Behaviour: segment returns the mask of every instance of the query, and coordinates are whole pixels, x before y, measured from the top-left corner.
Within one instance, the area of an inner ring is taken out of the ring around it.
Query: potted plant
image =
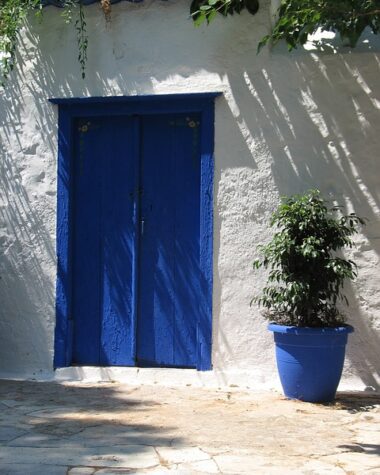
[[[342,292],[344,280],[356,278],[356,264],[351,260],[345,259],[338,254],[339,250],[353,245],[352,236],[365,221],[353,213],[346,215],[340,214],[340,207],[329,208],[318,190],[311,190],[302,195],[297,195],[284,199],[272,216],[271,225],[278,228],[268,245],[260,246],[262,258],[254,261],[255,269],[262,267],[269,269],[268,281],[261,295],[252,299],[265,309],[264,316],[271,322],[267,328],[274,333],[277,365],[284,392],[287,397],[312,402],[326,402],[334,399],[343,368],[345,349],[348,334],[353,331],[352,327],[344,324],[344,316],[338,308],[338,303],[341,299],[348,306],[348,300]]]

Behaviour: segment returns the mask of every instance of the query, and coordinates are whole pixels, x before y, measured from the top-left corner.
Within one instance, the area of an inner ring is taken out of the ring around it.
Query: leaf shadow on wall
[[[0,348],[1,371],[6,374],[32,374],[38,377],[38,370],[43,371],[51,367],[51,354],[52,350],[47,333],[47,328],[55,324],[48,318],[54,305],[54,292],[51,280],[47,275],[45,267],[46,261],[55,262],[54,250],[49,233],[40,214],[34,207],[23,184],[23,171],[0,143],[0,166],[1,186],[0,197],[1,201],[0,212],[1,227],[0,232],[1,247],[0,252],[0,337],[1,341]],[[41,175],[32,178],[41,184]]]
[[[273,54],[275,62],[259,71],[244,71],[239,78],[230,79],[231,90],[246,90],[237,102],[239,109],[239,120],[249,125],[249,130],[259,147],[264,144],[270,157],[273,184],[281,197],[313,188],[319,188],[330,203],[343,205],[345,212],[355,212],[368,220],[356,242],[356,247],[346,252],[346,256],[355,260],[359,268],[359,277],[356,283],[345,285],[351,306],[345,312],[356,330],[348,347],[348,358],[354,371],[368,389],[379,389],[380,356],[378,351],[380,340],[375,319],[380,303],[375,282],[379,273],[380,239],[379,149],[378,126],[380,119],[380,92],[378,79],[380,75],[380,54],[370,55],[365,51],[354,54],[348,52],[333,56],[325,52],[314,53],[299,51],[290,56],[281,53],[281,49]],[[286,81],[281,71],[287,71]]]

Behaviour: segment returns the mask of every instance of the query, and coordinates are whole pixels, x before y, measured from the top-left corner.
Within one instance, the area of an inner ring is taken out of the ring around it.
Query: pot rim
[[[354,332],[354,328],[350,325],[342,325],[338,327],[301,327],[281,325],[274,323],[270,323],[267,328],[271,331],[275,333],[298,334],[321,334],[321,335],[325,334],[329,335],[336,334],[346,334]]]

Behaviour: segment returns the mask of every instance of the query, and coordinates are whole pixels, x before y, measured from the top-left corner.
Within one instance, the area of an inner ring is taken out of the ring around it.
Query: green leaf
[[[215,10],[212,10],[207,16],[207,24],[208,24],[216,17],[217,13]]]
[[[194,22],[195,26],[199,27],[206,19],[206,14],[204,12],[200,12],[196,18],[194,18]]]

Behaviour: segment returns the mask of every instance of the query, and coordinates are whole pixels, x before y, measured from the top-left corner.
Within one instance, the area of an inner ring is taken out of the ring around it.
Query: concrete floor
[[[174,389],[157,385],[136,387],[109,383],[100,384],[19,382],[1,380],[0,385],[0,474],[25,475],[103,475],[153,473],[203,474],[207,473],[284,475],[365,474],[380,474],[380,396],[372,394],[356,394],[340,393],[335,403],[328,405],[318,405],[286,400],[280,394],[244,392],[232,387],[230,391],[217,391],[190,387]]]

